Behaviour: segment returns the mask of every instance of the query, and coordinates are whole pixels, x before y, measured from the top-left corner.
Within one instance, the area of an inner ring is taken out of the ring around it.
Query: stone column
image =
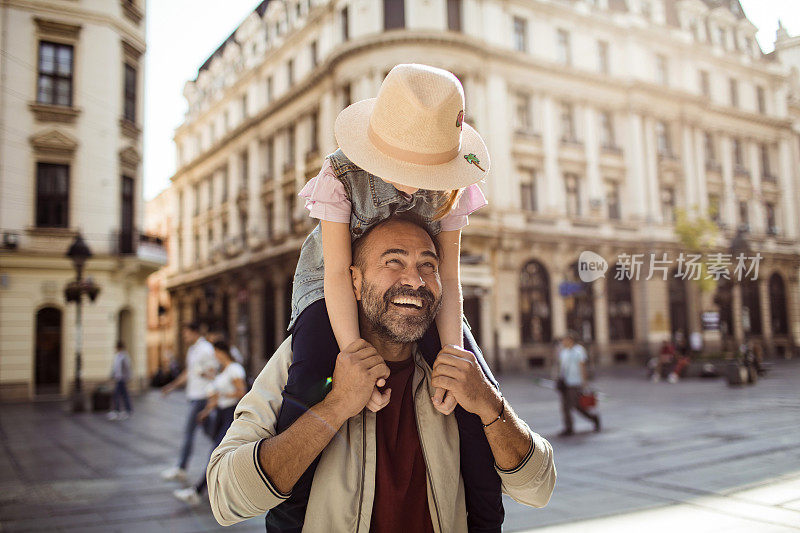
[[[784,233],[787,238],[793,238],[797,236],[800,231],[800,223],[795,202],[797,183],[793,178],[796,165],[793,165],[789,138],[782,138],[779,142],[779,168],[780,176],[779,180],[782,194],[782,200],[783,222]]]
[[[553,337],[558,338],[564,336],[567,332],[566,310],[563,299],[559,292],[559,286],[560,282],[564,277],[563,272],[561,268],[556,267],[551,269],[549,278],[550,282],[551,323]]]
[[[726,134],[721,134],[720,145],[720,157],[722,169],[723,185],[723,197],[721,200],[722,205],[721,209],[720,218],[728,227],[734,227],[736,219],[735,212],[735,201],[733,179],[733,163],[732,144],[730,139]]]
[[[232,236],[237,236],[241,235],[241,213],[237,201],[236,201],[242,179],[241,172],[241,152],[237,150],[229,154],[228,159],[228,177],[229,181],[228,188],[229,221],[228,219],[229,235],[223,235],[222,239],[227,239]]]
[[[758,144],[749,140],[746,144],[747,150],[749,151],[751,185],[753,193],[753,197],[748,202],[748,212],[749,224],[752,232],[761,234],[767,231],[763,204],[761,200],[761,177],[763,169],[761,167],[761,161]]]
[[[770,301],[768,278],[764,277],[759,277],[756,282],[758,288],[761,317],[762,336],[765,350],[765,355],[773,356],[774,350]]]
[[[604,199],[604,194],[599,162],[600,154],[600,149],[598,135],[598,128],[597,111],[587,104],[584,108],[584,133],[585,151],[587,164],[586,168],[587,188],[587,197],[589,210],[584,212],[589,213],[593,216],[600,216]],[[596,207],[592,207],[592,201],[600,201],[596,205]]]
[[[264,240],[265,232],[264,207],[260,194],[265,171],[261,166],[261,150],[263,147],[257,138],[253,138],[248,145],[248,165],[249,169],[248,194],[248,240]]]
[[[610,341],[610,335],[608,313],[607,287],[606,278],[602,277],[592,283],[594,313],[594,320],[595,340],[597,348],[597,364],[600,366],[608,365],[612,363],[609,347]]]
[[[705,133],[695,128],[693,137],[694,139],[694,147],[695,159],[697,196],[696,197],[697,204],[699,211],[703,216],[707,216],[708,207],[708,201],[707,180],[705,163],[704,134]]]
[[[732,291],[732,322],[733,320],[732,328],[733,336],[736,343],[736,349],[744,341],[744,333],[742,321],[742,301],[741,284],[734,281]]]
[[[544,164],[544,180],[542,189],[542,211],[547,214],[561,215],[565,214],[565,192],[558,157],[560,146],[560,129],[557,118],[559,104],[553,100],[552,96],[547,95],[542,99]]]
[[[697,191],[697,177],[695,173],[697,166],[694,162],[695,154],[695,148],[693,144],[693,128],[686,124],[682,124],[682,151],[684,191],[685,196],[684,200],[684,204],[690,212],[698,206]]]
[[[287,207],[283,192],[284,168],[284,164],[287,160],[288,153],[287,136],[287,130],[283,129],[274,136],[275,177],[273,181],[274,189],[274,227],[275,235],[282,236],[286,235],[289,230],[287,226]]]
[[[646,207],[647,199],[645,185],[645,166],[642,119],[639,114],[632,113],[627,117],[628,129],[627,143],[623,151],[626,169],[626,184],[622,192],[626,208],[626,216],[634,220],[644,220],[646,216]]]
[[[658,180],[658,159],[655,130],[655,124],[653,118],[647,117],[644,120],[644,170],[643,179],[645,180],[646,208],[646,220],[657,222],[662,222],[662,215],[660,207],[660,190]]]

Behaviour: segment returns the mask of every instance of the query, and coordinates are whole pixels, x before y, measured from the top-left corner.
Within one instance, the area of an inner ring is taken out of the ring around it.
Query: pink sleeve
[[[328,159],[326,158],[318,175],[310,180],[303,188],[298,196],[305,199],[305,206],[309,211],[312,218],[333,222],[350,223],[351,204],[346,195],[343,184],[336,178]]]
[[[456,205],[449,213],[442,218],[441,223],[441,231],[452,231],[460,229],[468,224],[468,215],[487,205],[488,203],[483,193],[477,184],[473,184],[464,190]]]

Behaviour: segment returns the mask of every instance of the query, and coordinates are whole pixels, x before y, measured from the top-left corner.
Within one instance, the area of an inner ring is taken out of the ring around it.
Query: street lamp
[[[76,272],[76,279],[67,284],[64,290],[65,299],[67,303],[76,302],[75,347],[75,371],[74,388],[72,402],[72,411],[77,413],[85,410],[81,387],[82,343],[82,298],[85,293],[93,303],[101,290],[91,278],[83,279],[83,270],[86,262],[92,255],[91,251],[79,233],[65,255],[72,261]]]

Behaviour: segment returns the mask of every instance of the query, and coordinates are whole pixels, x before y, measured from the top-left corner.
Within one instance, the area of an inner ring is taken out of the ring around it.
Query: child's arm
[[[461,229],[450,231],[441,231],[437,237],[441,254],[439,272],[442,285],[442,303],[436,318],[436,322],[442,347],[449,344],[459,347],[463,346],[462,323],[463,305],[460,278],[460,249]],[[433,399],[434,405],[439,411],[445,414],[450,414],[455,407],[456,401],[452,394],[445,395],[444,389],[436,388]]]
[[[332,328],[341,351],[361,337],[359,329],[357,304],[353,290],[350,269],[352,263],[351,242],[349,224],[321,220],[324,266],[324,289],[326,305]]]

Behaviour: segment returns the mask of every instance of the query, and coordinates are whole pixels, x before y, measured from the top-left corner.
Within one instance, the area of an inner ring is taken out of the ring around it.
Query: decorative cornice
[[[34,115],[36,121],[42,123],[64,123],[73,124],[80,113],[80,109],[74,107],[43,104],[32,102],[28,106]]]
[[[124,118],[120,118],[119,123],[121,131],[125,136],[137,142],[141,134],[141,128],[134,123]]]
[[[122,38],[121,43],[124,57],[126,61],[137,65],[139,61],[144,53],[144,51],[129,41]]]
[[[135,25],[139,25],[144,15],[143,11],[135,5],[135,0],[120,0],[120,2],[123,14]]]
[[[71,137],[57,130],[52,130],[48,132],[32,136],[28,139],[32,146],[37,157],[48,156],[69,159],[71,159],[78,147],[78,142]]]
[[[138,167],[141,161],[141,157],[139,153],[135,148],[129,146],[119,151],[118,156],[121,169],[135,174],[138,170]]]
[[[36,25],[37,32],[40,37],[47,38],[52,38],[71,41],[77,41],[79,37],[81,26],[67,23],[44,19],[39,17],[34,17],[34,21]]]

